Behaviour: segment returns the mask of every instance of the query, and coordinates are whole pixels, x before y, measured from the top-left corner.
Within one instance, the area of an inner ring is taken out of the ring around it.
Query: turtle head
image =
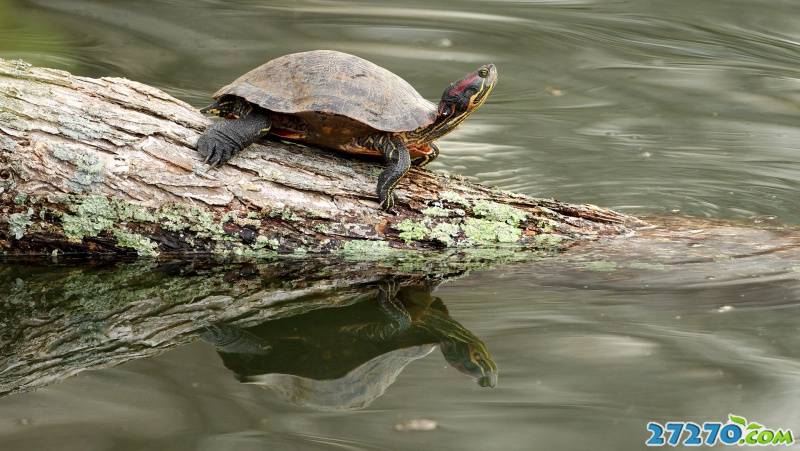
[[[246,100],[240,97],[232,95],[224,95],[218,99],[212,104],[200,110],[201,114],[210,114],[230,119],[239,119],[245,117],[253,110],[253,106]]]
[[[430,142],[450,132],[475,110],[482,105],[495,86],[498,76],[496,67],[492,64],[486,64],[449,85],[442,94],[433,123],[418,131],[419,138],[423,141]]]
[[[439,119],[444,119],[448,122],[456,121],[467,116],[480,106],[485,100],[494,87],[498,76],[496,68],[493,64],[486,64],[462,78],[450,84],[443,94],[438,107],[437,115]]]
[[[487,350],[484,344],[480,341],[465,342],[456,340],[445,341],[440,344],[442,352],[447,362],[461,372],[476,379],[478,383],[481,387],[495,387],[497,383],[497,376],[498,372],[497,367]]]

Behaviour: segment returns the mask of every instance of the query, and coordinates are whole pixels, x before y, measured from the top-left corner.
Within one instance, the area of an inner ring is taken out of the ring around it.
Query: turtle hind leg
[[[200,137],[197,143],[197,150],[206,162],[214,166],[225,163],[235,154],[269,133],[271,126],[271,121],[267,112],[260,109],[256,109],[239,119],[225,120],[213,123]]]
[[[377,187],[377,192],[381,208],[387,212],[391,212],[395,203],[394,189],[399,180],[407,173],[411,165],[409,150],[401,140],[390,136],[380,136],[373,144],[375,148],[381,151],[386,161],[387,165],[383,172],[379,175]]]

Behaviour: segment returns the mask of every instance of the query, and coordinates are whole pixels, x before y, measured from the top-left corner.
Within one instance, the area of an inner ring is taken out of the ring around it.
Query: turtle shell
[[[343,116],[360,122],[375,129],[390,132],[410,131],[431,123],[436,115],[436,106],[422,97],[410,84],[395,74],[375,64],[356,56],[332,50],[317,50],[286,55],[272,60],[248,72],[214,94],[215,99],[228,95],[235,95],[271,111],[292,114],[307,112],[318,112]]]

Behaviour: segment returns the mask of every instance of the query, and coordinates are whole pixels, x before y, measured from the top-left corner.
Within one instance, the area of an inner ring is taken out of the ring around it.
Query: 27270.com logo
[[[701,425],[693,422],[679,421],[671,421],[663,424],[656,422],[650,422],[646,425],[650,435],[645,444],[650,447],[658,447],[666,445],[673,446],[681,445],[686,446],[713,446],[719,444],[723,445],[756,446],[791,446],[794,442],[793,435],[791,429],[770,429],[756,422],[749,422],[743,417],[729,413],[728,422],[705,422]]]

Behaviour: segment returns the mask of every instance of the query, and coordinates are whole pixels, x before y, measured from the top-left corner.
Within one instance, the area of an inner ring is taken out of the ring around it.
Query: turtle
[[[269,135],[285,140],[309,144],[345,153],[383,158],[387,165],[378,178],[377,189],[378,203],[383,210],[392,211],[395,201],[394,188],[412,165],[422,167],[434,160],[440,153],[434,141],[451,131],[484,103],[496,84],[498,73],[494,64],[486,64],[446,87],[437,106],[425,99],[404,79],[384,68],[357,56],[333,50],[316,50],[285,55],[271,60],[245,74],[217,91],[213,96],[215,102],[199,111],[228,119],[213,124],[198,138],[196,149],[212,167],[226,162],[235,154],[260,139]]]

